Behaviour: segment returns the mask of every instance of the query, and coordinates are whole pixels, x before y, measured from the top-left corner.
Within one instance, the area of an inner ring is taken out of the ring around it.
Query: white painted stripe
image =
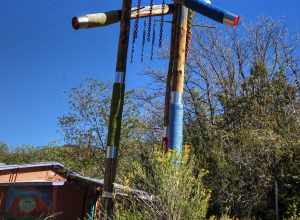
[[[81,16],[83,17],[79,17],[77,18],[80,28],[88,28],[89,26],[89,18],[86,16]]]
[[[113,159],[117,157],[117,147],[115,146],[107,146],[106,153],[106,158],[109,159]]]
[[[183,93],[181,92],[174,92],[174,90],[171,94],[171,104],[183,104]]]
[[[102,194],[102,197],[105,198],[113,198],[113,193],[108,192],[104,191]]]
[[[125,73],[123,72],[116,72],[115,75],[115,83],[120,83],[124,84],[125,82]]]

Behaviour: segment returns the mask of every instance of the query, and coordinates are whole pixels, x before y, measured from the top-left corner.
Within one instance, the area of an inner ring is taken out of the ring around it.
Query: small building
[[[0,220],[40,220],[45,219],[66,220],[73,220],[86,219],[90,220],[99,219],[97,215],[100,215],[101,203],[101,194],[103,186],[103,180],[85,177],[67,169],[61,163],[53,162],[30,164],[16,165],[0,165]],[[121,185],[115,184],[115,192],[116,196],[123,197],[127,196],[125,188]],[[147,193],[137,190],[130,190],[130,192],[143,199],[149,199]]]

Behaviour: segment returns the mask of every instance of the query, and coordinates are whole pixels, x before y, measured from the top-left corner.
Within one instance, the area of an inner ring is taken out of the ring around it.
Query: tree
[[[106,142],[107,128],[110,110],[111,92],[111,86],[100,81],[88,79],[77,88],[73,88],[70,92],[69,97],[70,112],[60,117],[58,122],[67,143],[77,145],[98,147],[103,150],[106,146]],[[132,98],[136,92],[132,90],[127,92],[126,91],[125,104],[125,108],[123,114],[122,135],[122,139],[125,139],[132,135],[133,128],[135,127],[139,113],[139,108]]]
[[[204,181],[212,190],[212,198],[210,202],[210,213],[216,214],[225,212],[241,217],[258,216],[268,219],[272,218],[274,207],[274,180],[282,181],[280,190],[282,202],[280,207],[281,215],[285,212],[290,201],[298,187],[295,181],[287,178],[287,176],[299,177],[293,171],[298,164],[290,162],[296,160],[299,150],[299,91],[299,64],[300,60],[295,53],[298,43],[296,38],[291,38],[283,24],[268,18],[261,18],[257,23],[250,25],[246,24],[242,27],[232,31],[226,29],[195,31],[186,70],[185,93],[184,101],[185,105],[185,143],[191,144],[196,163],[195,170],[208,169],[210,174],[204,177]],[[152,70],[146,72],[156,83],[165,83],[164,72]],[[284,185],[293,183],[292,191],[287,189]],[[295,197],[300,198],[297,193]]]
[[[4,163],[5,159],[8,154],[8,146],[4,143],[0,142],[0,163]]]
[[[200,166],[210,170],[210,175],[206,182],[213,190],[212,196],[211,211],[214,212],[223,210],[238,216],[258,216],[266,218],[272,218],[274,207],[274,181],[282,177],[281,172],[284,167],[292,167],[285,162],[291,160],[299,149],[299,118],[295,111],[297,104],[297,82],[299,71],[297,57],[293,54],[296,42],[288,38],[287,31],[283,25],[272,20],[263,18],[258,23],[242,29],[243,34],[236,31],[224,34],[217,31],[209,31],[205,34],[196,33],[188,67],[189,77],[187,83],[187,118],[186,122],[187,130],[187,141],[191,142]],[[287,206],[287,199],[293,195],[289,193],[281,204],[281,214],[285,213]],[[286,190],[282,187],[280,193],[285,194]],[[296,183],[292,188],[297,189]]]
[[[93,162],[93,157],[98,158],[96,163],[92,163],[96,167],[93,169],[100,169],[97,175],[102,175],[104,166],[104,159],[106,143],[107,130],[110,110],[111,96],[111,86],[100,81],[89,79],[82,83],[79,87],[74,88],[70,91],[69,98],[70,112],[58,118],[58,123],[64,135],[66,141],[69,146],[78,147],[82,149],[81,155],[86,155],[85,151],[89,151],[89,157],[82,157],[82,160]],[[134,90],[126,91],[125,98],[125,102],[123,114],[120,154],[119,162],[120,164],[120,169],[126,169],[126,165],[128,162],[127,158],[134,157],[134,153],[137,153],[142,148],[145,137],[145,127],[140,115],[141,108],[134,99],[136,93]],[[126,158],[126,160],[122,160],[122,158]]]

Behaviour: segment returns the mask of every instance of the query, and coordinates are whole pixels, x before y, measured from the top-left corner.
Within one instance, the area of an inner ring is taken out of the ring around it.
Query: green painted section
[[[121,123],[122,119],[122,115],[124,100],[125,85],[120,83],[114,83],[111,107],[110,115],[109,128],[108,133],[107,146],[114,146],[118,147],[120,142]]]

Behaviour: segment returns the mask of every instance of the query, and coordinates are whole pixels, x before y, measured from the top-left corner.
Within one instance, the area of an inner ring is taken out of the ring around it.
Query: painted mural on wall
[[[5,215],[5,220],[41,220],[48,216],[51,212],[52,200],[52,192],[50,187],[46,186],[41,186],[29,187],[10,187],[9,188],[6,194],[5,209],[6,217]]]

